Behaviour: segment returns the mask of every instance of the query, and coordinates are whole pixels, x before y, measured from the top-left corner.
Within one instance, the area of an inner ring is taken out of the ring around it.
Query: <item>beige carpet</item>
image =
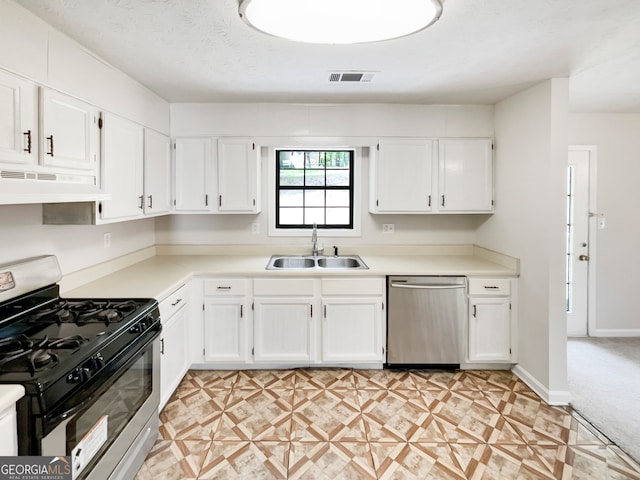
[[[622,449],[636,460],[640,462],[640,338],[570,338],[567,343],[568,363],[568,382],[572,397],[572,406],[582,415]]]

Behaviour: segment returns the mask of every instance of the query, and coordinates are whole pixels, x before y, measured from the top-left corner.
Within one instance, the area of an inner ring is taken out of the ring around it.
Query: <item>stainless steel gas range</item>
[[[26,394],[17,404],[19,455],[71,456],[74,479],[132,479],[156,440],[158,432],[159,379],[159,337],[161,326],[157,302],[153,299],[64,299],[59,296],[60,269],[55,256],[40,256],[0,266],[0,384],[23,384]]]

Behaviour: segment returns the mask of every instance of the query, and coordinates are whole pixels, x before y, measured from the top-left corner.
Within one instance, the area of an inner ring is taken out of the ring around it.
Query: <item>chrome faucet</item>
[[[312,238],[311,238],[313,246],[312,249],[312,256],[316,256],[323,251],[323,248],[318,248],[317,239],[317,224],[313,222]]]

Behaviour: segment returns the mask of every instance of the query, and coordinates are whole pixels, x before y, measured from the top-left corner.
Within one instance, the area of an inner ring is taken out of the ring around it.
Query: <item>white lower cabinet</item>
[[[468,347],[468,362],[487,363],[504,362],[509,363],[513,361],[511,344],[512,328],[510,279],[469,279]]]
[[[160,340],[160,405],[158,409],[162,410],[186,373],[189,365],[187,353],[187,336],[188,314],[187,301],[189,293],[189,287],[185,285],[179,288],[160,303],[160,310],[163,328]]]
[[[385,285],[383,278],[326,278],[321,280],[322,310],[322,349],[321,362],[332,364],[384,363],[385,332],[383,316]]]
[[[347,279],[335,278],[278,278],[234,279],[205,279],[203,288],[204,362],[209,367],[250,368],[339,365],[344,366],[381,365],[384,361],[385,329],[383,300],[385,291],[384,278],[363,277]]]
[[[322,361],[332,363],[339,362],[349,363],[372,362],[381,362],[385,359],[382,343],[382,298],[323,298],[322,341]]]
[[[254,361],[259,362],[279,363],[288,364],[309,364],[312,358],[312,345],[311,338],[314,304],[314,297],[289,297],[261,298],[255,297],[254,302]]]
[[[243,363],[248,361],[250,349],[249,344],[250,318],[247,306],[250,305],[246,295],[248,290],[248,279],[220,279],[204,280],[204,337],[203,350],[205,362],[224,363]]]
[[[247,358],[247,320],[245,314],[245,302],[243,298],[218,298],[212,299],[206,298],[204,305],[204,359],[208,362],[245,362]]]

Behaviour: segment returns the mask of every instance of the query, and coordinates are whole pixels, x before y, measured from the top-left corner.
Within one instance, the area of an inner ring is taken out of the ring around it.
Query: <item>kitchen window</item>
[[[341,229],[354,230],[354,150],[326,149],[275,149],[275,176],[275,190],[276,214],[275,223],[277,229],[311,229],[315,223],[319,229]]]

